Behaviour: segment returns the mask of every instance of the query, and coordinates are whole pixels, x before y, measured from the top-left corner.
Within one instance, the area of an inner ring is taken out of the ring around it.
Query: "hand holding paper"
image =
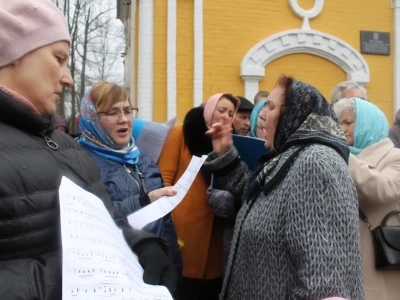
[[[163,188],[157,189],[148,193],[149,198],[151,202],[153,202],[159,199],[164,196],[173,196],[177,194],[177,190],[173,187],[165,187]]]
[[[175,196],[164,196],[159,199],[158,200],[128,216],[128,220],[132,227],[138,229],[142,229],[145,225],[161,218],[173,210],[183,199],[195,178],[200,169],[207,157],[205,154],[201,158],[193,156],[191,161],[188,167],[185,172],[175,185],[174,188],[177,192]]]

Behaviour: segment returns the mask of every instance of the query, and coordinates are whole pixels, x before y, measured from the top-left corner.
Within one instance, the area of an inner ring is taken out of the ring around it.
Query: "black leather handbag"
[[[387,226],[387,223],[390,218],[396,215],[400,215],[400,211],[396,210],[389,213],[385,216],[383,220],[381,225],[374,228],[369,222],[367,217],[360,208],[359,210],[360,218],[367,223],[373,237],[374,248],[375,252],[375,265],[376,269],[385,270],[400,270],[400,226]]]

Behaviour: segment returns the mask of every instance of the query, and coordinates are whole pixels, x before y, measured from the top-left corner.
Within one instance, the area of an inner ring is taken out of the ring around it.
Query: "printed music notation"
[[[101,200],[92,194],[84,190],[65,177],[62,177],[59,193],[63,254],[63,300],[84,300],[109,299],[129,300],[133,299],[142,300],[173,300],[166,287],[147,285],[142,281],[143,271],[136,256],[128,246],[121,231],[116,225]]]
[[[175,183],[174,187],[177,191],[177,194],[173,196],[165,196],[155,201],[143,208],[135,212],[128,216],[128,220],[132,227],[139,229],[141,229],[148,224],[159,219],[163,217],[174,209],[183,199],[189,189],[200,169],[207,157],[205,154],[201,157],[193,156],[186,170],[179,180]]]
[[[128,286],[117,284],[111,284],[103,283],[105,284],[93,285],[79,285],[71,286],[67,292],[70,299],[98,299],[111,298],[125,300],[137,299],[144,300],[161,300],[166,299],[164,294],[155,292],[154,290],[142,291]]]

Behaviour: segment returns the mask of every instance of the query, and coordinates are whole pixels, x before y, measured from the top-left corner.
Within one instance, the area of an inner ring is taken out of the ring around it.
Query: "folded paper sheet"
[[[201,157],[192,156],[192,159],[184,174],[181,177],[174,186],[178,193],[174,196],[164,196],[143,208],[139,210],[128,216],[128,220],[132,227],[139,229],[141,229],[146,225],[152,222],[161,218],[174,209],[183,199],[194,180],[201,167],[207,158],[206,154]]]
[[[169,133],[176,123],[176,117],[164,123],[159,123],[151,121],[140,119],[134,119],[133,126],[133,130],[132,134],[135,140],[137,147],[144,153],[148,155],[153,158],[154,162],[158,161],[162,148],[167,137]]]
[[[84,190],[65,177],[63,177],[60,185],[59,194],[61,222],[63,269],[63,283],[62,300],[74,299],[85,300],[107,299],[164,300],[173,300],[166,287],[146,285],[142,279],[143,271],[136,256],[126,243],[121,230],[117,227],[101,200],[94,195]]]

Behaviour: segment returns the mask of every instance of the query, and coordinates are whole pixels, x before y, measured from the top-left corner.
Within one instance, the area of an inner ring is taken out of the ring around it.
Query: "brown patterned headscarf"
[[[271,174],[278,164],[279,159],[277,156],[292,146],[306,144],[322,144],[334,149],[347,163],[350,151],[341,126],[333,110],[326,100],[318,90],[309,84],[290,79],[291,84],[285,88],[285,98],[278,121],[274,141],[274,151],[260,157],[258,161],[259,168],[253,173],[252,177],[249,181],[248,194],[247,198],[249,202],[266,184],[265,180],[269,174]]]
[[[330,147],[337,151],[347,163],[349,155],[349,148],[347,143],[341,126],[333,110],[320,92],[314,87],[306,83],[295,80],[287,89],[285,102],[282,107],[280,116],[277,125],[274,141],[274,147],[278,153],[282,153],[291,146],[296,145],[312,143],[319,143]]]

